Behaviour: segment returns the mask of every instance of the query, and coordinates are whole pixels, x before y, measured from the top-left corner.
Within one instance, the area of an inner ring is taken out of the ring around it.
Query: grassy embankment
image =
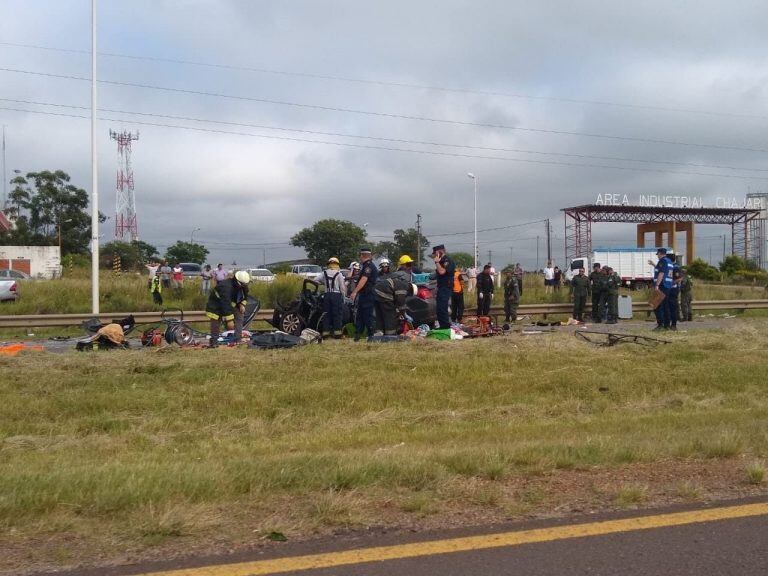
[[[29,354],[0,361],[0,548],[8,552],[0,567],[8,569],[22,555],[29,564],[146,552],[146,547],[256,541],[271,530],[293,536],[345,526],[402,525],[456,518],[466,523],[578,508],[630,505],[653,499],[660,489],[680,500],[707,498],[709,474],[687,477],[684,466],[726,462],[728,487],[761,483],[768,450],[768,339],[765,319],[744,320],[727,328],[672,336],[673,344],[653,349],[629,345],[595,348],[565,332],[526,337],[520,335],[452,343],[419,342],[399,345],[356,345],[334,342],[276,353],[231,349],[215,351],[135,351],[93,354]],[[637,469],[672,469],[664,480],[634,480]],[[607,473],[575,493],[570,475]],[[363,364],[370,372],[364,376],[356,369]]]

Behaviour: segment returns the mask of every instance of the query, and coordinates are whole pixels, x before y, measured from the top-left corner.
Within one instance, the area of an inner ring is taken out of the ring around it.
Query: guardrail
[[[130,313],[102,313],[98,315],[87,314],[15,315],[0,316],[0,328],[9,328],[32,327],[36,328],[77,326],[87,320],[96,317],[104,323],[113,319],[128,316]],[[692,306],[695,311],[712,310],[731,310],[768,309],[768,300],[745,300],[694,301]],[[570,303],[553,303],[551,304],[536,304],[522,305],[518,307],[518,315],[541,315],[545,317],[552,314],[569,314],[574,306]],[[138,312],[133,314],[137,324],[150,324],[160,322],[161,312]],[[204,322],[208,320],[203,311],[184,312],[184,322]],[[651,313],[651,309],[646,302],[633,302],[633,313]],[[272,318],[273,310],[265,309],[257,313],[256,320],[268,320]],[[489,311],[492,316],[503,315],[503,307],[495,306]],[[171,317],[180,317],[172,310],[167,313]],[[470,314],[474,312],[475,308],[468,308],[465,313]],[[590,310],[592,305],[588,304],[586,309]]]

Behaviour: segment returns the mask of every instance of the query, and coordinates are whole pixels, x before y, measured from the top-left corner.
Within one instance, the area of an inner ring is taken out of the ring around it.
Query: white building
[[[61,261],[60,248],[56,246],[0,246],[0,269],[11,269],[20,271],[28,274],[34,278],[55,278],[61,276]]]

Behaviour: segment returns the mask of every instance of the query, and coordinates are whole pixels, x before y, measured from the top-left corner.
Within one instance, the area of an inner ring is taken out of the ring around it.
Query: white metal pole
[[[92,65],[91,96],[91,146],[92,178],[92,193],[91,197],[92,211],[92,237],[91,241],[92,259],[92,314],[99,314],[99,215],[97,161],[96,128],[97,87],[97,0],[91,0],[92,14],[92,48],[91,61]]]
[[[477,175],[473,175],[474,191],[474,266],[477,271],[478,246],[477,231],[477,198],[478,184]]]
[[[3,165],[2,169],[3,185],[3,204],[0,209],[5,209],[8,202],[7,189],[6,162],[6,147],[5,130],[6,126],[4,124],[2,127],[2,145]]]

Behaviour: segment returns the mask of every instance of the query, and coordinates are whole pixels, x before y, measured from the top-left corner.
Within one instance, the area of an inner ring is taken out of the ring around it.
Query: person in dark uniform
[[[242,334],[242,316],[248,294],[248,285],[250,281],[250,275],[244,271],[238,271],[235,276],[221,281],[210,291],[206,309],[206,315],[210,320],[210,348],[217,348],[220,331],[220,324],[224,322],[228,330],[237,330],[236,321],[236,312],[240,315],[239,334],[235,334],[237,340]]]
[[[680,291],[680,314],[679,321],[692,321],[692,294],[693,282],[691,278],[687,273],[683,273],[679,281]]]
[[[601,266],[598,262],[593,264],[593,269],[589,276],[591,291],[592,308],[591,315],[593,322],[601,322],[600,311],[600,303],[601,295],[600,282]]]
[[[621,279],[618,274],[610,267],[606,267],[607,272],[606,275],[606,304],[607,308],[606,313],[606,324],[616,324],[618,321],[618,305],[619,289],[621,285]]]
[[[679,282],[682,277],[682,273],[680,267],[677,263],[677,256],[673,251],[669,251],[666,256],[670,261],[672,268],[672,274],[673,282],[667,298],[668,308],[668,313],[670,321],[670,330],[677,330],[677,323],[679,315],[679,301],[680,287]]]
[[[367,335],[368,341],[372,341],[375,329],[375,321],[374,312],[375,302],[374,289],[378,276],[378,271],[372,261],[370,248],[365,247],[360,249],[360,265],[361,267],[356,286],[350,294],[350,298],[356,301],[355,335],[354,340],[358,342],[364,330],[367,330]]]
[[[346,293],[346,286],[344,277],[341,272],[339,264],[339,259],[335,257],[331,257],[328,261],[328,265],[322,277],[325,288],[325,294],[323,297],[323,307],[324,311],[323,324],[323,330],[329,334],[331,338],[341,338],[342,321],[344,301],[344,297]]]
[[[403,267],[391,272],[389,260],[383,259],[380,263],[380,273],[374,288],[375,296],[375,303],[377,328],[381,330],[385,336],[393,336],[397,334],[398,324],[398,315],[402,315],[405,311],[405,303],[407,296],[412,295],[412,285],[410,281],[410,272]]]
[[[486,316],[489,314],[491,302],[494,291],[494,286],[493,277],[491,274],[491,264],[486,264],[483,269],[482,272],[477,275],[477,282],[476,286],[477,294],[477,316]]]
[[[504,291],[504,301],[505,321],[515,323],[517,316],[517,312],[520,300],[519,286],[513,270],[512,268],[508,268],[505,272]]]
[[[654,270],[654,290],[663,294],[664,299],[655,310],[657,321],[657,327],[653,330],[658,330],[669,329],[671,325],[668,300],[673,284],[673,266],[671,262],[667,257],[667,250],[664,248],[659,248],[656,255],[659,259]]]
[[[573,318],[579,321],[583,321],[583,314],[590,291],[590,278],[586,276],[584,268],[580,268],[578,274],[571,279],[570,295],[573,301]]]
[[[437,278],[436,310],[439,327],[443,329],[450,328],[449,303],[452,295],[455,269],[455,265],[451,258],[446,254],[445,246],[441,244],[434,247],[431,256],[435,262]]]

